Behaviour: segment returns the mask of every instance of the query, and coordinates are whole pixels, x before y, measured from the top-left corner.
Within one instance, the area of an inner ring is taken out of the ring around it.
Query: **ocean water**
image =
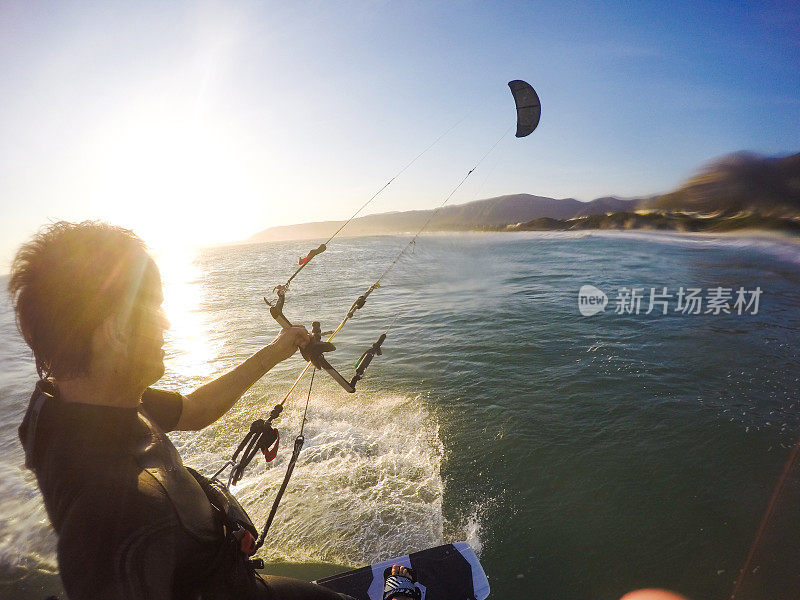
[[[448,541],[467,540],[478,550],[496,599],[615,599],[637,587],[666,587],[695,599],[728,598],[792,446],[800,436],[798,385],[800,342],[800,248],[792,242],[770,239],[644,234],[530,233],[424,235],[337,339],[338,350],[328,358],[347,375],[358,356],[392,323],[382,356],[376,358],[356,394],[348,396],[325,375],[317,373],[309,404],[305,446],[262,555],[268,562],[297,564],[296,573],[312,576],[312,562],[354,566]],[[168,312],[167,373],[158,386],[186,392],[241,361],[278,333],[263,301],[314,243],[302,242],[205,249],[194,255],[160,257]],[[0,312],[0,596],[33,600],[58,590],[55,542],[31,474],[25,471],[16,432],[35,378],[30,353],[19,338],[5,295]],[[408,240],[405,236],[337,240],[294,281],[284,312],[295,322],[321,321],[324,329],[332,329],[360,293],[375,279]],[[777,500],[738,598],[800,598],[800,467],[794,466]],[[254,419],[268,414],[304,365],[298,356],[283,363],[255,385],[226,416],[203,432],[171,434],[186,463],[208,474],[223,464]],[[279,422],[283,446],[275,463],[255,462],[234,492],[260,527],[266,517],[299,428],[308,386],[307,378],[292,396]],[[716,288],[760,290],[758,310],[685,314],[677,310],[677,290],[700,287],[704,302]],[[594,285],[609,296],[605,311],[588,317],[579,313],[578,292],[583,285]],[[644,290],[640,310],[617,314],[623,288]],[[650,289],[667,287],[667,314],[648,310]]]

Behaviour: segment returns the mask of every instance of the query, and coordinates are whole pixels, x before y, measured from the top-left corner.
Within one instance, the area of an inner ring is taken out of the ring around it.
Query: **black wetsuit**
[[[180,394],[148,389],[138,409],[62,402],[51,383],[39,381],[19,433],[26,451],[26,464],[34,470],[51,523],[58,535],[58,562],[63,585],[70,600],[99,599],[151,600],[194,598],[219,599],[236,598],[330,600],[342,597],[323,587],[284,578],[267,577],[265,583],[246,567],[246,556],[232,564],[218,516],[200,485],[183,465],[177,451],[164,433],[175,429],[181,413],[183,398]]]

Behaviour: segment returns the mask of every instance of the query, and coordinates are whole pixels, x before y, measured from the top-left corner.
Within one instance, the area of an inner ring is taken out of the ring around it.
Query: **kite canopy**
[[[539,98],[536,92],[531,85],[524,81],[520,80],[515,80],[508,83],[516,104],[517,114],[517,126],[516,137],[520,138],[528,135],[535,130],[539,122],[541,114],[541,106]]]

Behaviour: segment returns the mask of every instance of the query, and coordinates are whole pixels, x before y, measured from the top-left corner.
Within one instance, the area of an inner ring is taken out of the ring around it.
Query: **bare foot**
[[[407,568],[403,566],[397,565],[393,565],[391,571],[391,575],[397,575],[405,577],[413,581],[411,574]],[[411,596],[403,594],[397,594],[391,597],[394,600],[413,600],[415,599]]]

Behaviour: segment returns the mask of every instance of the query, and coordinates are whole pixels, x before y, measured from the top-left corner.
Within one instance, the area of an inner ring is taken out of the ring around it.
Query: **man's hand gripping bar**
[[[329,341],[322,341],[322,335],[320,323],[316,321],[312,323],[312,339],[305,347],[300,349],[304,359],[316,367],[325,371],[344,389],[349,393],[354,393],[356,383],[363,378],[366,369],[374,356],[382,354],[381,346],[387,335],[383,333],[378,340],[362,355],[357,364],[355,374],[350,381],[346,380],[327,360],[324,356],[325,352],[336,350],[335,345]],[[283,329],[293,326],[283,313],[283,308],[285,300],[285,286],[276,287],[277,300],[273,303],[264,298],[265,302],[270,306],[270,314]],[[364,305],[367,296],[362,296],[356,302],[348,314],[348,320],[354,311]],[[332,333],[330,340],[338,329]]]

